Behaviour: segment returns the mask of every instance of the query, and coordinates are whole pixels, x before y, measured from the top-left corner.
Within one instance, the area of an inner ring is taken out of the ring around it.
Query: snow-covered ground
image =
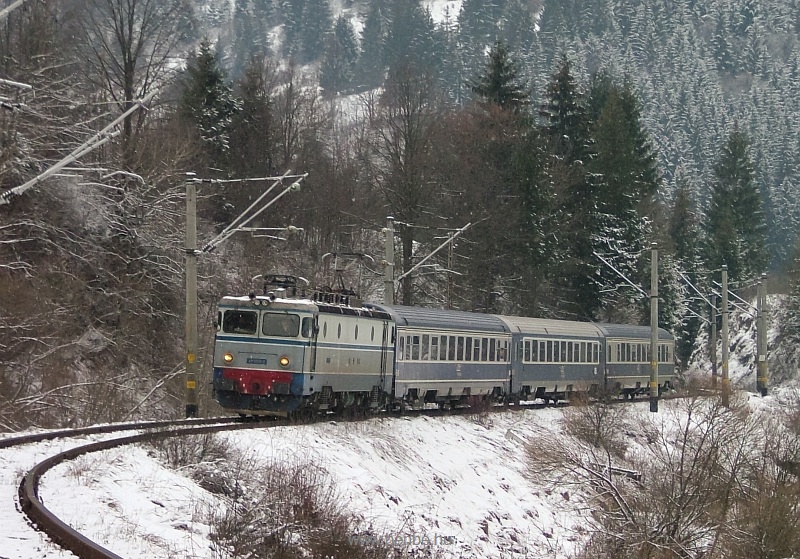
[[[545,432],[561,433],[564,408],[543,409],[433,418],[376,418],[361,422],[337,422],[237,431],[216,435],[217,441],[236,451],[240,460],[259,469],[282,463],[319,468],[334,485],[340,504],[358,520],[359,529],[386,539],[418,542],[410,547],[427,556],[443,558],[555,558],[572,556],[586,541],[590,510],[583,492],[575,487],[543,486],[533,482],[526,470],[537,467],[525,450],[525,444]],[[45,477],[39,491],[46,506],[66,522],[122,557],[155,557],[221,559],[228,556],[210,540],[211,518],[229,505],[228,497],[202,489],[186,471],[170,469],[157,459],[158,453],[146,446],[133,446],[85,456],[57,467]],[[0,452],[0,558],[26,559],[71,557],[32,529],[14,504],[21,475],[36,463],[70,445],[86,444],[98,438],[87,438],[80,441],[56,441]],[[629,405],[634,424],[674,414],[676,403],[661,402],[661,414],[651,414],[646,401]],[[781,391],[764,399],[751,394],[752,409],[777,406]]]
[[[582,517],[579,507],[558,492],[534,486],[524,472],[529,465],[522,443],[541,429],[558,429],[559,409],[438,418],[378,418],[359,423],[337,422],[217,434],[253,461],[305,463],[323,468],[335,483],[345,508],[356,515],[363,526],[384,537],[425,536],[437,557],[559,557],[570,551],[579,540]],[[221,558],[208,538],[210,513],[226,506],[225,500],[201,488],[187,476],[163,466],[147,447],[128,447],[85,456],[57,467],[45,477],[39,491],[46,506],[66,522],[123,557]],[[21,475],[35,463],[67,445],[59,441],[0,452],[0,479],[2,483],[0,557],[26,559],[72,556],[59,551],[46,537],[30,529],[21,513],[12,508]]]

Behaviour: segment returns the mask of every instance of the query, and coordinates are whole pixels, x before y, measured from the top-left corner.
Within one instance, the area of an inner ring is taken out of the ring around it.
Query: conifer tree
[[[347,18],[341,16],[337,19],[334,29],[328,40],[325,56],[320,71],[320,86],[329,94],[335,94],[350,87],[353,82],[358,53],[354,29]]]
[[[459,35],[459,43],[461,47],[462,65],[467,76],[474,76],[481,72],[485,56],[486,48],[495,43],[498,36],[498,32],[495,21],[492,17],[495,6],[492,0],[465,0],[461,5],[461,9],[458,17]]]
[[[333,20],[328,0],[304,0],[304,6],[302,16],[302,27],[300,32],[302,47],[302,53],[301,60],[305,62],[312,62],[317,60],[323,55],[328,37],[332,33]]]
[[[507,45],[511,52],[521,56],[529,52],[534,45],[536,33],[536,26],[535,15],[527,3],[522,0],[509,0],[504,8],[502,16],[500,20],[500,34],[503,40]]]
[[[209,41],[203,40],[200,45],[198,53],[188,62],[180,108],[182,115],[195,125],[199,135],[205,145],[212,164],[219,165],[229,148],[229,137],[231,120],[238,108],[230,86],[226,83],[226,76],[220,65]]]
[[[765,251],[765,225],[762,199],[755,182],[754,171],[749,152],[749,142],[745,133],[740,131],[737,126],[731,133],[723,149],[715,171],[715,179],[711,186],[711,195],[704,222],[707,239],[706,258],[711,269],[716,269],[724,265],[728,266],[730,280],[734,282],[755,277],[765,270],[767,262]]]
[[[430,12],[422,6],[420,0],[397,0],[389,6],[389,23],[385,46],[385,63],[390,68],[401,67],[412,64],[429,72],[436,69],[439,61],[435,60],[435,49],[434,26]]]
[[[303,17],[305,6],[305,0],[280,0],[280,6],[284,24],[283,27],[284,36],[282,44],[284,56],[293,57],[299,56],[302,52],[303,47],[301,34],[303,22]]]
[[[497,105],[501,108],[519,112],[529,104],[529,95],[520,82],[519,72],[516,62],[510,58],[507,46],[501,41],[496,41],[489,53],[485,71],[472,86],[472,90],[484,103]]]
[[[571,72],[571,62],[564,56],[557,72],[551,77],[540,112],[550,155],[548,159],[548,172],[561,201],[558,211],[558,219],[564,228],[559,235],[557,259],[552,271],[554,287],[558,290],[557,303],[562,313],[573,318],[592,319],[601,305],[597,277],[600,262],[594,256],[601,220],[597,212],[597,184],[587,167],[591,154],[590,122],[584,96]]]
[[[229,168],[234,175],[243,177],[264,176],[274,175],[276,171],[274,161],[277,151],[277,135],[274,111],[274,103],[266,82],[263,59],[254,58],[237,85],[237,89],[241,110],[236,113],[231,121]]]
[[[382,84],[385,76],[386,65],[385,44],[387,32],[387,26],[384,13],[380,3],[376,1],[370,4],[362,31],[360,45],[360,52],[354,80],[358,86],[365,88],[372,88]]]

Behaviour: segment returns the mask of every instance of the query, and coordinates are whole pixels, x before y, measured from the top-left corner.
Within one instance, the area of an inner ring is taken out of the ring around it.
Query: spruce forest
[[[221,232],[273,183],[238,179],[309,173],[298,191],[284,196],[251,224],[273,234],[236,234],[214,251],[199,255],[202,378],[210,375],[214,306],[219,296],[258,290],[258,274],[295,273],[321,285],[333,282],[331,253],[365,254],[346,268],[346,281],[368,301],[383,298],[384,226],[394,217],[397,278],[469,223],[456,241],[398,284],[397,303],[529,316],[647,324],[650,300],[630,283],[649,288],[651,245],[659,249],[660,324],[676,335],[684,369],[703,336],[706,301],[726,264],[733,290],[748,299],[763,274],[788,303],[778,328],[783,345],[800,339],[795,261],[800,207],[800,11],[798,0],[464,0],[460,3],[411,0],[31,0],[0,14],[0,428],[8,430],[182,413],[185,187],[187,172],[200,179],[198,233],[201,245]],[[780,377],[793,376],[787,356],[770,367]]]

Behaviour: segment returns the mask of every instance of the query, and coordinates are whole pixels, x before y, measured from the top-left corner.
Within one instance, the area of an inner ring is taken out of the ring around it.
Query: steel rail
[[[26,473],[20,484],[18,495],[22,510],[36,527],[47,534],[54,542],[83,559],[122,559],[120,556],[91,540],[62,521],[43,504],[38,494],[38,488],[41,477],[50,469],[63,462],[74,459],[82,455],[126,445],[175,436],[198,435],[226,431],[288,425],[289,421],[276,421],[268,424],[260,423],[226,422],[221,425],[218,420],[215,425],[198,425],[173,429],[149,431],[145,433],[110,439],[73,448],[55,455],[39,463]],[[184,419],[180,423],[187,423]]]

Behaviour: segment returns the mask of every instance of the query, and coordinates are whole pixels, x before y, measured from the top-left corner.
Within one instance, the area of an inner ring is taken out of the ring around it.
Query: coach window
[[[227,333],[244,334],[256,334],[258,319],[258,313],[250,311],[242,311],[230,310],[225,312],[222,325],[223,332]]]
[[[447,358],[447,352],[448,342],[447,344],[448,336],[440,336],[439,351],[439,361],[445,361]]]
[[[456,360],[461,361],[463,361],[464,357],[464,337],[462,336],[458,336],[457,339],[457,351]]]
[[[448,336],[448,352],[447,356],[449,361],[455,361],[456,353],[456,336]]]
[[[531,341],[529,340],[525,340],[524,343],[524,355],[523,359],[526,363],[527,362],[531,361]]]
[[[472,360],[472,341],[473,341],[472,337],[466,337],[465,342],[465,347],[464,358],[467,362]]]
[[[420,337],[421,336],[417,335],[412,336],[411,355],[411,360],[420,360]]]
[[[487,338],[482,338],[481,345],[481,361],[487,361],[488,359],[488,354],[489,342]]]
[[[496,339],[492,338],[490,339],[489,340],[489,361],[495,361],[496,355]]]
[[[481,349],[481,338],[473,338],[473,361],[480,361]]]
[[[507,352],[508,342],[507,340],[498,340],[498,361],[504,362],[508,360]]]
[[[430,336],[426,334],[427,335],[422,335],[421,340],[421,360],[425,361],[429,359],[429,354]]]
[[[431,336],[431,360],[439,360],[439,336]]]
[[[405,338],[404,336],[400,336],[398,340],[398,360],[403,360],[404,356]]]
[[[407,334],[406,338],[405,353],[405,357],[406,361],[411,359],[412,347],[412,336]]]

